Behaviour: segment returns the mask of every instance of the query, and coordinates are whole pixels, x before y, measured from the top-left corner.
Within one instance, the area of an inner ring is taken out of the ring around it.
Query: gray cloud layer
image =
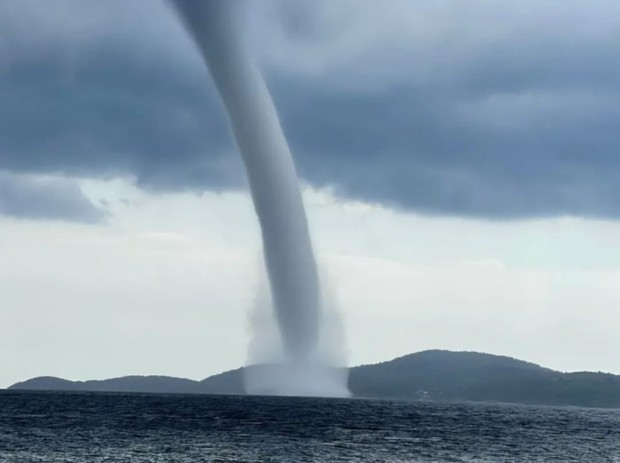
[[[37,220],[48,219],[65,220],[86,223],[93,223],[101,221],[105,216],[105,212],[92,204],[83,194],[76,182],[70,180],[54,178],[44,178],[25,175],[17,175],[0,171],[0,215]]]
[[[600,217],[620,217],[619,141],[616,135],[620,120],[620,4],[611,0],[566,2],[562,0],[509,2],[440,0],[426,1],[321,0],[313,2],[275,1],[252,3],[247,28],[265,70],[303,177],[312,184],[331,187],[341,195],[429,213],[508,218],[569,214]],[[133,175],[142,186],[158,189],[232,189],[244,184],[243,175],[214,92],[204,89],[205,70],[191,44],[163,3],[137,0],[128,7],[121,1],[56,0],[44,6],[34,0],[7,0],[0,5],[0,168],[16,172],[58,172],[94,176]]]

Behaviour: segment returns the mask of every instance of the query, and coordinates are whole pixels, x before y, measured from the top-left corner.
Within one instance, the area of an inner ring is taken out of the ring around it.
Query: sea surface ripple
[[[122,394],[112,393],[48,393],[0,391],[0,462],[155,462],[514,462],[620,462],[620,410],[611,410],[484,404],[448,404],[424,402],[232,396]]]

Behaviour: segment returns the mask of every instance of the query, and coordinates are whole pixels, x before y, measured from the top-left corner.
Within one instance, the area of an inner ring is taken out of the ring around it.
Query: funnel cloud
[[[306,216],[294,163],[275,108],[269,92],[260,72],[254,63],[242,39],[238,22],[243,8],[243,1],[195,0],[172,0],[173,4],[202,53],[225,107],[236,143],[243,159],[255,208],[260,224],[271,298],[280,338],[283,355],[266,362],[278,364],[263,366],[270,371],[260,375],[260,392],[293,395],[347,396],[346,377],[329,365],[319,349],[322,308],[322,294]],[[246,384],[248,390],[256,389],[256,384]],[[337,379],[333,380],[331,371],[337,371]]]

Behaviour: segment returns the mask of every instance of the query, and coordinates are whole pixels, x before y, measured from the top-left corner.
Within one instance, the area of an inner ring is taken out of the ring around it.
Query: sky
[[[504,2],[485,0],[384,0],[267,0],[248,4],[243,28],[267,80],[297,163],[315,246],[324,278],[343,316],[349,364],[371,363],[430,348],[481,351],[512,356],[564,371],[590,370],[620,373],[620,201],[620,136],[620,4],[612,0],[527,0]],[[251,308],[261,282],[260,236],[242,165],[231,138],[223,111],[201,57],[166,3],[159,0],[49,0],[0,0],[0,388],[39,374],[86,380],[133,374],[162,374],[199,379],[246,363]]]

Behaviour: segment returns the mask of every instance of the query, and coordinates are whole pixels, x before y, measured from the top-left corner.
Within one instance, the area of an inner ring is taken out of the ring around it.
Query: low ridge
[[[620,407],[620,376],[610,374],[585,372],[575,373],[562,373],[531,363],[508,357],[472,352],[456,352],[440,350],[428,350],[376,364],[350,368],[349,387],[355,397],[417,400],[506,402],[532,404],[586,406],[595,407]],[[38,377],[13,385],[8,389],[17,390],[140,392],[152,393],[244,394],[243,373],[245,368],[262,368],[259,366],[251,366],[220,373],[200,381],[162,376],[134,376],[92,381],[73,381],[52,377]]]

